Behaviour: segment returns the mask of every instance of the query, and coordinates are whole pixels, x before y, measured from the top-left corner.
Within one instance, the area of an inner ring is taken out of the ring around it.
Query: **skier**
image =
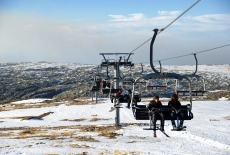
[[[162,108],[163,106],[161,102],[159,100],[159,96],[154,96],[153,100],[151,101],[150,102],[150,103],[146,105],[146,108],[152,111],[153,112],[152,115],[152,120],[154,133],[154,137],[156,137],[156,125],[157,117],[159,117],[160,115],[161,119],[161,125],[160,130],[164,132],[164,115],[161,110],[162,109],[158,109],[158,108]]]
[[[183,121],[184,116],[183,113],[180,112],[181,104],[178,100],[178,98],[177,94],[173,94],[171,97],[171,99],[168,103],[168,107],[169,106],[173,108],[171,111],[171,122],[174,130],[178,130],[183,127],[183,125],[184,119]],[[177,126],[176,127],[175,120],[176,119],[180,120],[180,124]]]
[[[122,95],[120,94],[122,94],[122,90],[119,89],[117,93],[116,93],[114,97],[115,101],[114,106],[119,105],[119,99]],[[113,97],[111,101],[112,101],[113,104]]]

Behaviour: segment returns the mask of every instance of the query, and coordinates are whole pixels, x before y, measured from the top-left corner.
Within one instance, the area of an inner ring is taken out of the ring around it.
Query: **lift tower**
[[[101,64],[101,67],[105,67],[114,66],[114,71],[113,84],[115,89],[118,89],[119,87],[119,80],[121,79],[120,74],[120,69],[119,69],[121,65],[125,66],[129,66],[131,67],[135,65],[129,60],[131,55],[133,55],[133,53],[99,53],[99,55],[102,55],[104,59]],[[116,114],[115,121],[115,125],[118,126],[120,125],[120,115],[119,108],[116,108]],[[114,55],[117,57],[114,59],[106,59],[106,55]],[[121,55],[126,55],[123,57],[123,59]],[[118,59],[117,56],[119,55],[120,55]],[[127,59],[124,57],[127,56]]]
[[[114,88],[117,89],[119,88],[120,70],[119,69],[121,65],[125,66],[129,66],[131,67],[135,65],[129,60],[129,59],[132,54],[133,56],[133,53],[98,53],[103,56],[104,59],[101,64],[102,67],[114,66],[114,75],[113,80],[114,84]],[[127,59],[122,59],[122,56],[119,57],[119,59],[106,59],[105,55],[123,55],[127,56],[128,55]]]

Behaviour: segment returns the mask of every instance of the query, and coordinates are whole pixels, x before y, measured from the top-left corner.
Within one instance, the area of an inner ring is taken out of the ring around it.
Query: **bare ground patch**
[[[12,132],[0,132],[0,137],[8,137],[12,135]]]
[[[55,131],[50,132],[45,130],[25,130],[20,132],[13,138],[18,139],[31,138],[38,137],[42,137],[46,139],[52,140],[56,140],[60,138],[60,137],[65,138],[69,138],[71,137],[76,133],[72,131],[63,131],[59,132]]]
[[[44,100],[43,102],[31,103],[16,104],[12,103],[5,104],[1,106],[0,107],[0,111],[8,111],[18,109],[25,109],[34,108],[49,107],[60,106],[58,105],[64,104],[68,106],[79,105],[84,105],[91,104],[89,100],[88,99],[90,98],[81,98],[79,99],[73,99],[57,100]],[[104,102],[102,101],[100,102],[98,103],[100,103]]]
[[[121,123],[121,126],[124,127],[132,125],[133,126],[149,126],[151,124],[147,123]]]
[[[87,145],[74,144],[70,144],[70,147],[75,148],[82,148],[89,149],[91,147]]]
[[[140,151],[130,150],[132,151],[125,151],[119,150],[115,150],[113,154],[116,155],[137,155],[141,153]]]
[[[74,122],[78,122],[86,120],[85,118],[81,118],[79,119],[72,119],[74,120],[64,119],[60,121],[67,121]]]
[[[83,125],[85,126],[77,125],[72,125],[70,126],[66,126],[46,127],[14,127],[4,128],[0,128],[0,131],[16,131],[14,132],[6,132],[8,133],[0,132],[0,137],[9,137],[19,139],[26,138],[41,137],[46,139],[53,140],[60,139],[60,137],[67,139],[68,138],[73,138],[85,140],[96,141],[91,137],[75,137],[78,131],[83,132],[98,132],[98,136],[103,136],[109,138],[114,138],[119,135],[121,135],[116,133],[117,130],[122,129],[119,127],[107,125],[98,126],[96,125]],[[62,131],[60,130],[67,129],[67,131]]]
[[[8,145],[6,146],[0,146],[0,148],[9,148],[11,146]]]
[[[50,114],[55,113],[53,112],[46,112],[48,113],[44,113],[40,115],[36,116],[27,116],[22,118],[22,120],[27,120],[35,118],[40,119]]]
[[[114,131],[121,129],[120,127],[112,126],[82,126],[80,129],[81,131],[86,132],[99,132],[99,136],[104,136],[110,138],[114,138],[119,135],[121,134],[118,134]]]
[[[91,155],[87,152],[81,152],[83,153],[73,154],[69,154],[72,155]]]
[[[228,116],[224,118],[227,120],[230,120],[230,116]]]
[[[52,107],[57,106],[61,104],[64,104],[62,103],[51,102],[53,103],[40,102],[42,103],[33,103],[17,104],[5,104],[4,106],[0,107],[0,111],[8,111],[18,109],[24,109],[35,108],[48,107]]]
[[[210,121],[219,121],[221,120],[214,119],[210,119]]]
[[[84,141],[95,142],[99,142],[99,141],[95,139],[90,136],[80,136],[76,137],[76,140],[79,141]]]
[[[111,119],[99,118],[93,118],[89,121],[93,122],[101,120],[109,120]]]
[[[86,99],[77,99],[75,100],[65,100],[65,105],[69,106],[78,105],[85,105],[90,104],[90,101]]]
[[[47,112],[40,115],[36,116],[24,116],[10,117],[5,117],[0,119],[7,119],[5,118],[10,119],[19,119],[23,120],[36,119],[40,119],[48,115],[54,113],[52,112]]]

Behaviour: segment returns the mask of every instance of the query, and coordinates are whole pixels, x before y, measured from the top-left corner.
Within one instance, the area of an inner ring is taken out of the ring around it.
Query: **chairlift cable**
[[[230,44],[228,44],[221,46],[212,48],[210,49],[205,50],[194,53],[192,53],[188,54],[175,57],[173,57],[165,59],[153,61],[153,62],[166,61],[167,60],[179,58],[192,55],[194,54],[198,54],[206,52],[217,49],[225,47],[230,46]],[[145,63],[150,63],[148,62],[141,62],[139,63],[136,64]]]
[[[165,61],[167,60],[179,58],[191,55],[196,54],[202,53],[217,49],[225,47],[230,46],[230,44],[226,44],[228,45],[225,45],[213,48],[205,50],[199,52],[193,53],[188,54],[175,57],[173,57],[165,59],[154,61],[152,62]]]
[[[167,28],[177,20],[187,12],[199,2],[201,0],[197,0],[197,2],[196,2],[186,10],[180,15],[169,24],[164,28],[159,31],[158,34],[165,30]]]
[[[197,0],[197,2],[196,2],[186,10],[180,15],[169,24],[164,28],[163,28],[157,33],[159,34],[171,25],[182,16],[193,7],[201,0]],[[131,53],[132,53],[145,44],[152,39],[152,37],[150,38],[140,45],[130,52]]]

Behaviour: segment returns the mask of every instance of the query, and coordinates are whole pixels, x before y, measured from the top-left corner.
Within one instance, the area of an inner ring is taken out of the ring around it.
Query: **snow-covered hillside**
[[[24,99],[37,98],[50,98],[61,100],[61,99],[82,97],[85,96],[90,96],[89,88],[93,85],[94,81],[94,77],[97,72],[102,76],[102,80],[106,75],[106,68],[101,68],[96,65],[84,65],[73,63],[58,63],[46,62],[32,63],[29,62],[25,63],[0,63],[0,103],[5,103]],[[202,76],[205,81],[205,86],[207,91],[222,90],[230,90],[230,84],[229,86],[230,76],[230,64],[225,64],[223,65],[199,65],[198,68],[197,75]],[[143,65],[143,72],[140,64],[136,64],[131,68],[126,68],[123,66],[120,67],[121,77],[126,78],[131,78],[135,79],[148,73],[152,73],[151,67],[148,65]],[[166,66],[164,65],[162,69],[164,73],[165,72],[173,72],[181,74],[190,74],[194,72],[196,67],[194,65],[188,66],[189,65],[175,66]],[[166,98],[174,89],[175,85],[175,81],[171,80],[168,84],[168,91],[166,94]],[[198,80],[197,83],[195,82],[193,88],[195,90],[202,90],[204,85],[203,82]],[[113,78],[114,69],[111,65],[108,71],[109,76]],[[184,86],[180,89],[186,89],[187,85],[185,82],[185,84],[181,83],[180,86]],[[163,81],[159,81],[158,84],[165,85]],[[150,92],[144,95],[151,96]],[[106,97],[101,94],[98,95],[101,97]],[[160,66],[156,66],[157,68]]]
[[[82,99],[65,101],[59,102],[36,100],[23,101],[1,106],[0,119],[0,137],[0,154],[16,155],[20,154],[29,155],[51,155],[49,154],[68,155],[76,154],[83,155],[127,155],[178,154],[206,154],[204,155],[217,154],[226,155],[230,154],[230,134],[229,130],[230,126],[229,101],[193,101],[193,107],[194,119],[184,122],[187,127],[186,131],[171,131],[171,121],[165,121],[165,131],[171,138],[167,137],[159,131],[157,131],[157,138],[154,138],[151,130],[147,131],[142,129],[148,127],[149,121],[138,121],[134,119],[131,109],[125,108],[126,104],[124,102],[120,112],[121,119],[120,122],[123,127],[119,128],[114,127],[115,119],[115,111],[109,112],[111,108],[112,104],[109,99],[101,98],[98,104],[88,99]],[[145,104],[149,102],[143,102],[139,104]],[[182,104],[188,104],[183,101]],[[167,105],[167,102],[162,103]],[[34,117],[40,115],[41,117]]]

